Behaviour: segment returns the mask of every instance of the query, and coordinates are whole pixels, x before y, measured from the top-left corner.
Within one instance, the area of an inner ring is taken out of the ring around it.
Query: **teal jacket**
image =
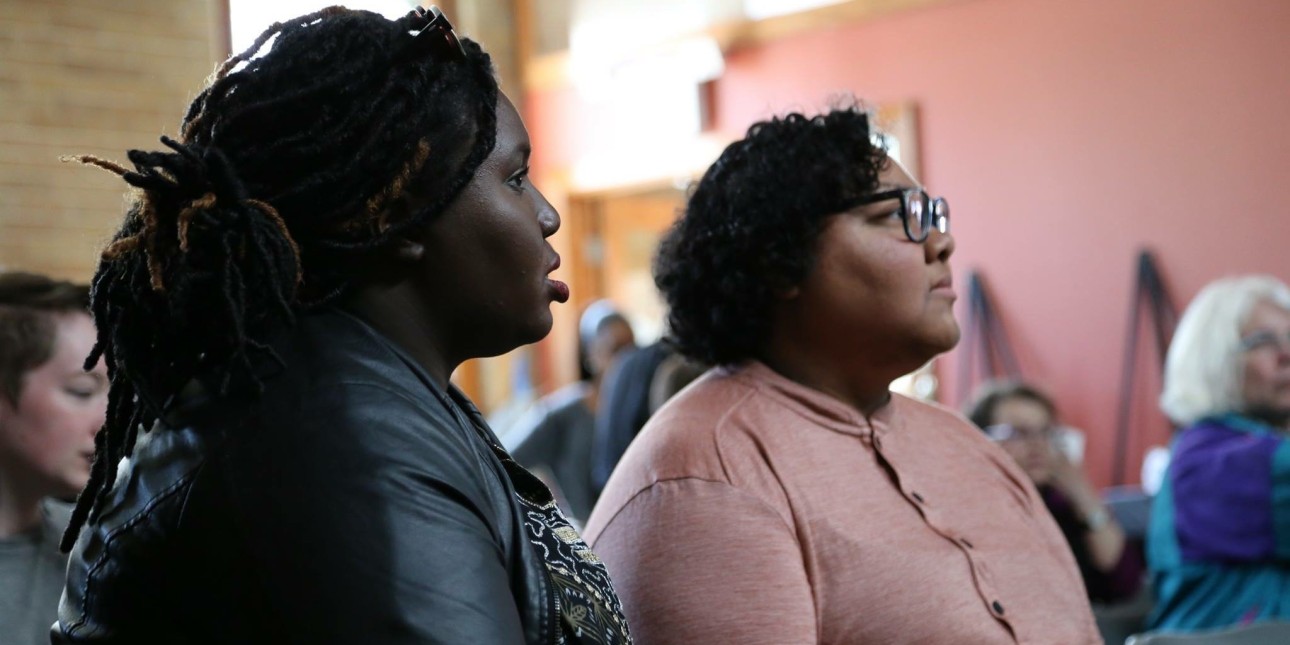
[[[1172,447],[1172,457],[1161,489],[1155,500],[1147,540],[1148,563],[1158,602],[1149,622],[1153,630],[1193,631],[1270,619],[1290,619],[1290,441],[1283,432],[1243,416],[1228,415],[1205,419],[1179,433]]]

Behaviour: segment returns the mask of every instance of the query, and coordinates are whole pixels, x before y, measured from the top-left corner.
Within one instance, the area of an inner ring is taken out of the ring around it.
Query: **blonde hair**
[[[1177,425],[1190,425],[1204,417],[1243,410],[1240,329],[1257,303],[1267,301],[1290,311],[1290,289],[1278,279],[1263,274],[1220,279],[1209,284],[1193,299],[1182,316],[1167,353],[1160,406],[1163,412]]]

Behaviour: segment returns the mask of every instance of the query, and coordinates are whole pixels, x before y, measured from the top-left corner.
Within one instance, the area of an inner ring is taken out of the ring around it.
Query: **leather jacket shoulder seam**
[[[87,572],[82,591],[82,598],[80,616],[74,623],[66,628],[65,632],[68,637],[74,637],[76,632],[86,624],[91,603],[93,582],[99,570],[107,563],[112,546],[122,533],[133,528],[149,516],[156,507],[180,492],[180,490],[190,485],[200,467],[188,472],[174,483],[154,496],[145,506],[123,524],[110,532],[105,538],[102,552]]]

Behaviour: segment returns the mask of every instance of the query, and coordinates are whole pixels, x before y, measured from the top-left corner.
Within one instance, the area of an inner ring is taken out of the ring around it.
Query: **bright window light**
[[[837,4],[843,0],[743,0],[745,15],[750,19],[756,20],[789,14],[828,5]]]
[[[339,3],[338,0],[274,0],[270,2],[263,0],[229,0],[231,45],[233,52],[241,52],[251,45],[257,36],[275,22],[314,12]],[[415,0],[344,0],[343,5],[349,8],[371,11],[392,19],[402,17],[418,4]]]

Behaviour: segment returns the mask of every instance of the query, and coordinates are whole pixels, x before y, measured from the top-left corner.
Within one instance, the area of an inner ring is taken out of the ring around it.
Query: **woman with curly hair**
[[[1075,562],[1041,498],[1017,465],[959,415],[888,392],[890,382],[954,346],[959,337],[949,261],[954,249],[946,200],[932,197],[872,140],[868,115],[847,107],[813,117],[795,114],[756,124],[706,172],[659,251],[654,276],[668,303],[670,331],[681,353],[716,367],[662,407],[626,452],[587,525],[587,537],[612,570],[638,643],[897,643],[1100,642]]]
[[[546,239],[559,228],[559,216],[528,179],[529,137],[514,107],[500,91],[488,56],[476,43],[457,36],[441,13],[419,9],[398,20],[335,7],[275,25],[221,67],[187,112],[179,141],[163,138],[167,151],[128,153],[134,169],[88,156],[81,160],[115,171],[138,190],[121,230],[105,251],[93,282],[92,305],[99,337],[87,364],[105,360],[111,381],[106,426],[97,434],[97,454],[63,544],[72,551],[54,643],[480,643],[499,644],[618,643],[631,641],[604,567],[559,512],[548,489],[509,458],[470,401],[448,382],[452,371],[466,359],[499,354],[545,337],[552,325],[551,303],[567,301],[568,287],[548,277],[560,260]]]

